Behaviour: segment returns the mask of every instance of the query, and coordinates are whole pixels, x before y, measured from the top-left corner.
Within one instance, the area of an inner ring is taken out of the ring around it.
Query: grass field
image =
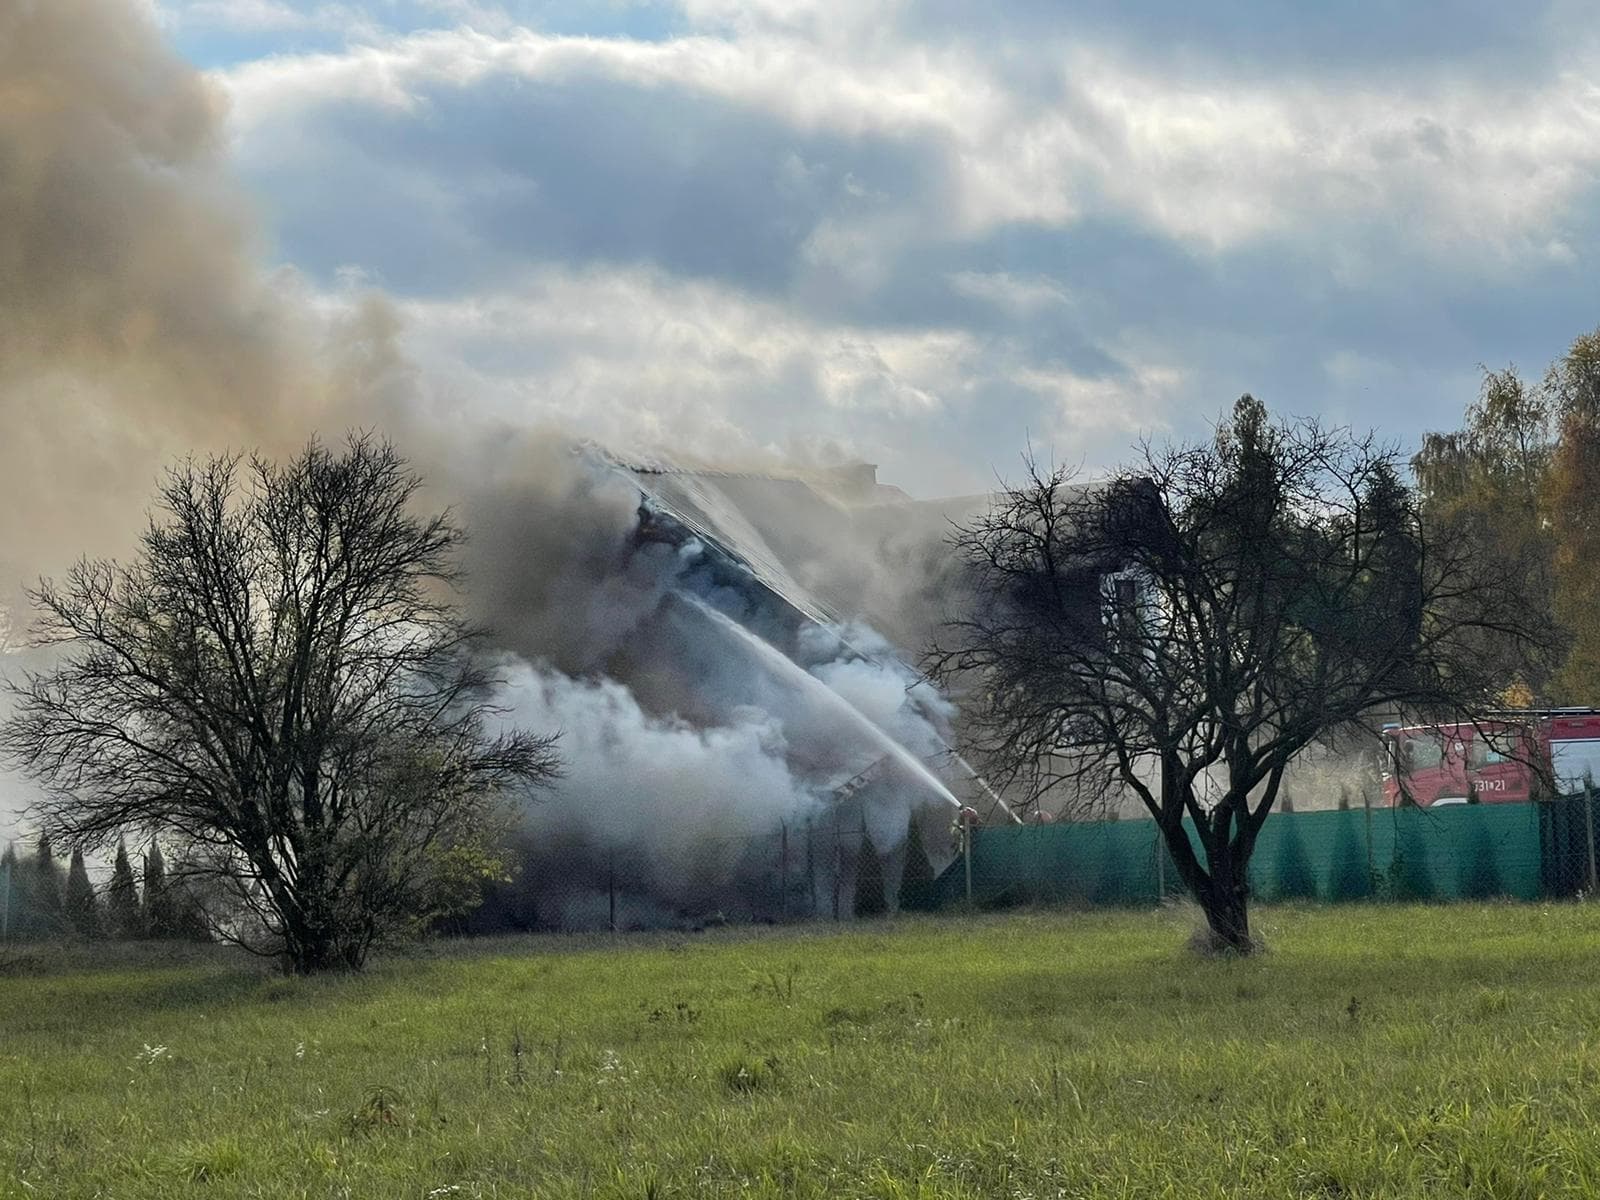
[[[1600,905],[1264,909],[1259,920],[1273,950],[1254,961],[1199,961],[1182,950],[1187,914],[1032,914],[897,922],[864,929],[481,943],[380,964],[362,979],[283,980],[214,954],[180,965],[15,965],[0,982],[0,1193],[19,1196],[702,1197],[1600,1196]]]

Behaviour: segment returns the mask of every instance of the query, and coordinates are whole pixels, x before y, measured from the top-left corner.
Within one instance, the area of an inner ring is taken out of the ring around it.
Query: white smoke
[[[525,728],[559,730],[567,774],[548,798],[525,809],[524,826],[535,842],[551,842],[575,830],[590,846],[646,855],[657,871],[653,881],[666,898],[684,900],[676,884],[710,875],[723,883],[753,840],[772,835],[783,821],[797,825],[818,810],[818,796],[789,770],[784,757],[786,746],[782,725],[772,715],[752,708],[734,712],[727,724],[699,728],[675,716],[646,714],[628,688],[612,679],[582,680],[519,663],[506,671],[505,701],[511,722]]]
[[[859,619],[839,629],[814,624],[802,630],[799,659],[809,672],[846,700],[881,729],[924,760],[935,760],[949,753],[950,726],[956,715],[955,706],[924,677],[910,669],[888,641]]]

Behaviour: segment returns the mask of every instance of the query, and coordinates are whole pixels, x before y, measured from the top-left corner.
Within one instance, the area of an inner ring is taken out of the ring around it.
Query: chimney
[[[863,497],[873,492],[878,486],[876,477],[877,465],[870,463],[855,463],[829,468],[822,476],[828,484],[842,495],[852,498]]]

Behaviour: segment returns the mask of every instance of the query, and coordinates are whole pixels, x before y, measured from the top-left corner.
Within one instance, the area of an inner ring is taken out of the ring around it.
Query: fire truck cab
[[[1586,779],[1600,784],[1600,709],[1551,709],[1507,714],[1477,723],[1384,727],[1383,803],[1391,807],[1406,803],[1427,807],[1474,802],[1505,803],[1533,800],[1553,789],[1557,795],[1581,790]]]

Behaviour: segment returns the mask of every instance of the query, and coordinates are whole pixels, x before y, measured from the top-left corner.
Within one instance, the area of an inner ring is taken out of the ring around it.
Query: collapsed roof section
[[[958,585],[945,542],[952,524],[976,514],[988,501],[985,495],[921,502],[876,479],[876,466],[865,464],[788,474],[722,471],[693,468],[662,459],[627,460],[605,452],[602,457],[632,478],[641,492],[646,520],[666,517],[749,572],[759,585],[810,622],[836,629],[861,621],[894,644],[902,661],[912,659],[929,641]]]
[[[711,551],[710,569],[746,603],[743,621],[772,643],[794,648],[807,625],[825,627],[859,658],[880,662],[892,658],[913,678],[916,653],[930,641],[940,620],[948,616],[960,583],[946,541],[953,524],[980,512],[990,498],[979,495],[924,503],[876,480],[876,467],[866,464],[791,475],[699,469],[660,459],[630,461],[598,451],[612,467],[629,475],[641,493],[639,537],[681,545],[693,539]],[[954,774],[948,780],[985,812],[1016,818],[1002,800],[946,742],[940,765]],[[877,786],[890,786],[906,769],[884,754],[863,770],[852,769],[835,794],[836,805]],[[750,605],[751,584],[768,599],[766,604]],[[888,644],[859,644],[860,636],[885,638]]]

